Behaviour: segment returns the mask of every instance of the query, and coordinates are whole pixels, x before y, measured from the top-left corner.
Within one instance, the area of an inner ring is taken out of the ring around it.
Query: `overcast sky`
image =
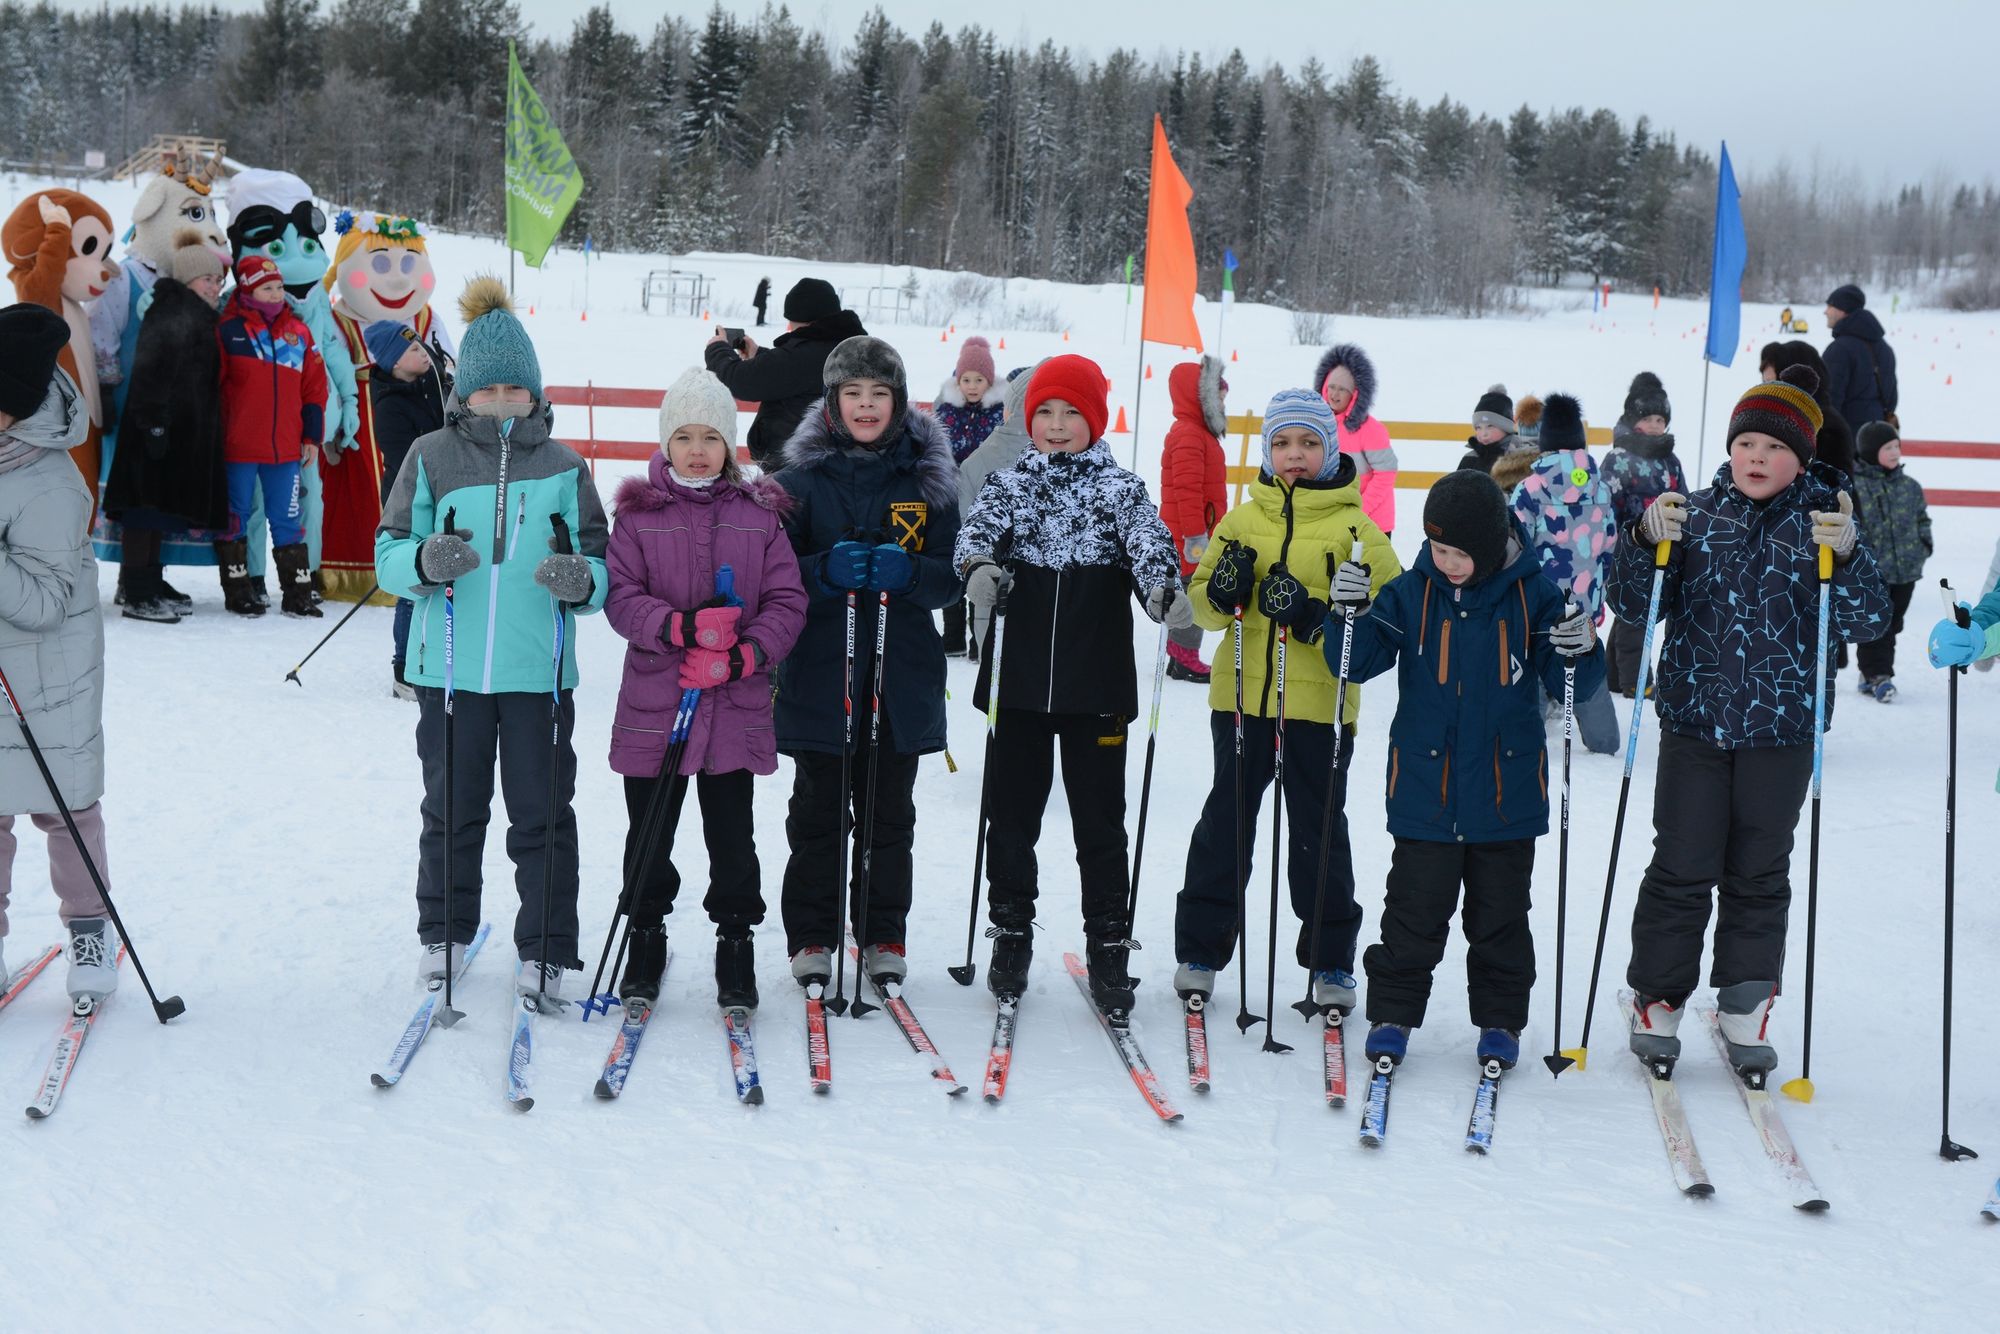
[[[1447,94],[1480,112],[1501,116],[1524,102],[1540,110],[1574,105],[1610,107],[1626,120],[1647,113],[1657,127],[1709,149],[1726,138],[1740,174],[1767,169],[1788,158],[1795,168],[1854,169],[1875,186],[1925,180],[1940,171],[1956,179],[2000,180],[2000,115],[1995,112],[1991,76],[2000,37],[2000,7],[1987,0],[1829,0],[1773,6],[1744,0],[1513,0],[1416,0],[1369,6],[1313,0],[1011,0],[881,0],[891,20],[913,34],[939,19],[951,30],[976,21],[1008,41],[1037,44],[1045,38],[1093,56],[1123,45],[1148,55],[1185,49],[1211,59],[1239,46],[1254,66],[1276,59],[1291,69],[1313,55],[1336,72],[1361,53],[1376,55],[1399,93],[1429,104]],[[793,18],[844,46],[876,0],[796,0]],[[700,22],[707,0],[611,0],[621,24],[644,35],[668,12]],[[589,6],[589,0],[518,0],[524,17],[542,34],[560,37]],[[762,0],[726,0],[725,9],[747,18],[761,11]],[[261,0],[220,0],[226,9],[255,10]],[[102,0],[61,0],[69,8],[96,8]]]

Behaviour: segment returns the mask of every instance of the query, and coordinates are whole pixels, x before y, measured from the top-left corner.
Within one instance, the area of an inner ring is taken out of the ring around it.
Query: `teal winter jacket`
[[[581,613],[600,611],[610,588],[605,559],[609,527],[595,486],[580,456],[550,436],[551,416],[545,404],[529,417],[506,422],[469,414],[454,397],[447,409],[446,426],[415,441],[392,488],[376,538],[376,575],[384,591],[417,601],[405,676],[414,685],[440,687],[445,684],[445,601],[442,586],[426,583],[417,570],[417,548],[451,518],[481,559],[479,568],[455,582],[453,602],[453,688],[485,694],[548,691],[552,685],[555,610],[550,594],[534,581],[535,568],[552,550],[555,514],[568,525],[575,551],[589,560],[594,581],[590,599],[570,610]],[[564,689],[576,685],[575,636],[566,628],[561,680]]]

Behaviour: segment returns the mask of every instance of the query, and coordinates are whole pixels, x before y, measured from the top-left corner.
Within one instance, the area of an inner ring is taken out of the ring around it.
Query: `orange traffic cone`
[[[1236,363],[1239,359],[1237,352],[1232,349],[1231,361]]]
[[[1948,387],[1952,384],[1952,376],[1948,374],[1944,384]]]
[[[580,321],[587,321],[587,310],[580,312]]]
[[[998,346],[998,350],[1004,351],[1006,347],[1004,336],[999,339]]]
[[[951,324],[949,327],[949,332],[955,336],[955,324]]]
[[[529,313],[532,317],[535,313],[535,307],[532,303],[530,306]]]
[[[940,342],[943,343],[948,341],[948,333],[941,331],[940,338]]]
[[[1144,377],[1145,379],[1149,380],[1153,378],[1153,371],[1151,366],[1148,363],[1145,368]]]
[[[1129,433],[1124,406],[1120,405],[1112,432],[1117,434]]]
[[[1063,341],[1066,342],[1070,341],[1069,338],[1069,334],[1067,330],[1064,330],[1063,335]]]

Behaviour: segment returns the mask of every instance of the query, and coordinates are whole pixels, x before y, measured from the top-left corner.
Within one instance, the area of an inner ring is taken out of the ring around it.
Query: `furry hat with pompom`
[[[1572,395],[1558,393],[1549,395],[1543,403],[1538,443],[1542,452],[1583,450],[1586,446],[1586,434],[1581,405]]]
[[[1646,416],[1658,415],[1671,424],[1671,408],[1669,398],[1658,376],[1650,371],[1641,371],[1634,376],[1624,403],[1624,418],[1635,423]]]
[[[199,228],[185,227],[176,232],[172,239],[172,252],[169,269],[170,276],[184,285],[205,277],[221,278],[228,272],[228,266],[224,256],[212,246],[208,237]]]
[[[1543,412],[1543,402],[1537,395],[1525,395],[1516,402],[1514,412],[1514,422],[1516,431],[1525,439],[1533,439],[1538,435]]]
[[[459,353],[456,386],[461,401],[476,391],[496,385],[514,385],[526,388],[539,400],[544,390],[538,358],[527,332],[514,313],[504,283],[495,276],[483,275],[470,279],[459,299],[459,311],[466,326]]]

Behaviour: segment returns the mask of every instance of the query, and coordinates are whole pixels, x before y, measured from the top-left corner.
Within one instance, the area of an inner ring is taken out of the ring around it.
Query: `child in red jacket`
[[[256,493],[261,487],[282,589],[282,608],[286,615],[319,617],[322,613],[313,603],[300,488],[300,464],[311,462],[323,437],[328,385],[324,362],[307,325],[290,309],[278,265],[263,255],[246,255],[236,266],[237,286],[216,331],[221,348],[224,451],[231,538],[215,544],[227,610],[244,616],[262,615],[251,590],[244,530]]]
[[[1180,557],[1180,572],[1184,587],[1198,565],[1215,528],[1228,508],[1225,455],[1220,440],[1227,428],[1224,401],[1227,390],[1221,361],[1205,354],[1198,363],[1184,363],[1171,369],[1168,380],[1174,420],[1167,434],[1162,454],[1160,512]],[[1169,676],[1177,680],[1206,683],[1212,670],[1201,658],[1202,632],[1198,625],[1168,632]]]

